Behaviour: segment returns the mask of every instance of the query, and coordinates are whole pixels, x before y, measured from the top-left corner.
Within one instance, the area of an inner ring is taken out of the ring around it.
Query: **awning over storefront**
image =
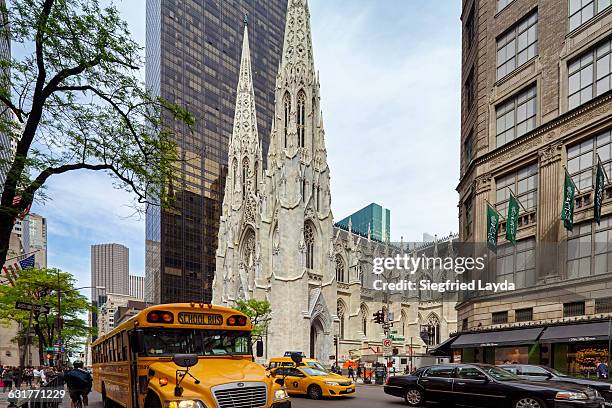
[[[451,346],[456,339],[458,338],[456,337],[451,337],[446,340],[430,350],[429,350],[428,354],[432,356],[441,357],[449,357],[452,355]]]
[[[576,342],[581,342],[603,340],[607,340],[609,335],[609,323],[605,321],[603,322],[596,322],[564,325],[560,326],[554,326],[546,328],[540,339],[540,342],[548,343],[567,342],[571,343]]]
[[[462,334],[451,344],[451,348],[484,347],[523,345],[534,344],[544,329],[542,328],[529,328],[525,329],[509,330],[489,332]]]

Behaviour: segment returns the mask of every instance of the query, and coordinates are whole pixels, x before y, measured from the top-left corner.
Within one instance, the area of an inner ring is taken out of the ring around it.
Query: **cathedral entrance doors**
[[[323,358],[322,351],[323,353],[324,331],[323,326],[321,320],[317,318],[311,323],[310,334],[310,358],[321,360]]]

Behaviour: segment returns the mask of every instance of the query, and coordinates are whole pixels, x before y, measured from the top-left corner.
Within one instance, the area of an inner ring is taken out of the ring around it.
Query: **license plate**
[[[353,388],[347,388],[346,391],[349,392],[353,392]]]
[[[606,402],[602,404],[602,407],[612,407],[612,402]]]

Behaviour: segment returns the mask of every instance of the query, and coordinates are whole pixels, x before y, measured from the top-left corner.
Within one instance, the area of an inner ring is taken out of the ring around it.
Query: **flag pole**
[[[578,194],[581,194],[580,190],[578,188],[572,178],[568,171],[566,166],[564,165],[563,167],[566,174],[568,178],[569,178],[573,185],[575,189]]]
[[[485,201],[489,206],[493,208],[496,213],[505,221],[506,221],[506,218],[500,213],[499,212],[496,208],[496,207],[491,204],[486,198]]]
[[[34,254],[41,251],[43,249],[36,249],[36,250],[23,254],[18,255],[11,258],[7,258],[5,261],[5,263],[11,260],[16,259],[23,257],[25,258],[26,257],[29,255]]]
[[[512,195],[518,203],[523,210],[523,211],[527,212],[527,210],[522,204],[515,193],[513,191],[510,187],[511,186],[507,186],[507,187]]]

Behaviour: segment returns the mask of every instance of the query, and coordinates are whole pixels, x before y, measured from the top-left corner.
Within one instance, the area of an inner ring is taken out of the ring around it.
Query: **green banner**
[[[604,195],[605,176],[603,166],[600,161],[598,161],[595,184],[594,197],[594,218],[598,225],[600,224],[601,216],[601,211]]]
[[[516,243],[517,229],[518,225],[519,213],[519,204],[517,200],[511,192],[508,204],[508,208],[506,228],[506,239],[512,243]]]
[[[561,219],[563,222],[566,229],[570,231],[573,229],[573,221],[574,209],[575,199],[574,201],[575,193],[575,186],[571,178],[567,172],[565,175],[564,190],[563,207],[561,215]]]
[[[492,251],[496,252],[497,248],[498,235],[499,227],[499,215],[497,211],[491,205],[487,204],[487,212],[486,216],[487,222],[487,247]]]

